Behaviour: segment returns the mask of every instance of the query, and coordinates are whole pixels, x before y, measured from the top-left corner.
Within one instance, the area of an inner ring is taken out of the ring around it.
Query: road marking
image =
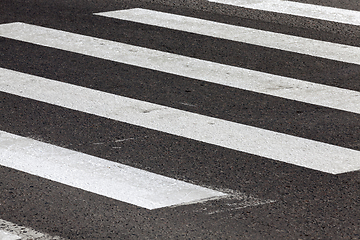
[[[227,194],[217,191],[163,176],[139,169],[78,152],[70,150],[35,140],[0,131],[0,164],[7,167],[22,171],[44,178],[101,195],[148,209],[154,209],[183,204],[187,204],[227,196]]]
[[[0,239],[3,240],[65,240],[65,238],[62,238],[58,236],[51,236],[47,234],[41,233],[30,228],[28,228],[0,219]]]
[[[226,24],[184,16],[160,12],[151,10],[136,8],[137,9],[122,10],[98,13],[97,15],[146,24],[161,27],[193,33],[240,42],[298,53],[340,61],[349,63],[360,64],[360,47],[351,46],[327,42],[305,38],[283,34],[248,28]]]
[[[280,13],[311,18],[319,19],[329,21],[354,25],[360,26],[360,12],[358,11],[336,8],[324,6],[303,3],[291,1],[275,0],[208,0],[209,2],[213,2],[230,5],[247,8],[265,11]]]
[[[0,36],[40,45],[73,52],[95,57],[155,70],[232,87],[256,92],[278,97],[356,113],[360,114],[360,92],[319,84],[304,81],[246,69],[197,59],[121,43],[87,36],[21,23],[12,23],[0,25]]]
[[[0,239],[3,240],[21,240],[21,237],[16,235],[12,234],[11,233],[6,231],[0,230]]]
[[[252,154],[271,159],[334,174],[343,173],[360,169],[360,151],[345,148],[263,129],[180,110],[160,105],[124,97],[104,92],[18,72],[0,68],[0,91],[75,110],[159,131],[199,141]]]

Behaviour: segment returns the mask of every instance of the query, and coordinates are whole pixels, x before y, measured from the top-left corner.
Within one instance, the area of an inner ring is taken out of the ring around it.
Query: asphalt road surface
[[[360,3],[356,0],[303,0],[291,1],[269,0],[131,0],[1,0],[0,8],[0,239],[303,239],[360,239]]]

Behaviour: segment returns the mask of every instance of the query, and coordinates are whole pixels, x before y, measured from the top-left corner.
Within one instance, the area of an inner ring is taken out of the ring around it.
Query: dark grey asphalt
[[[39,102],[0,92],[0,130],[28,137],[182,180],[219,189],[229,189],[262,199],[271,199],[277,202],[258,206],[235,209],[231,204],[246,204],[246,199],[230,201],[226,200],[150,211],[0,166],[0,218],[21,225],[34,228],[39,231],[72,239],[360,239],[360,172],[332,175],[151,130]],[[333,86],[360,91],[360,66],[314,57],[171,30],[94,16],[95,12],[141,7],[260,29],[351,45],[360,47],[360,27],[226,6],[203,1],[177,0],[170,1],[74,0],[1,0],[0,5],[0,23],[19,21],[188,56]],[[0,67],[70,83],[206,115],[355,149],[360,151],[360,115],[236,89],[118,63],[44,47],[0,37]],[[360,3],[356,0],[339,1],[301,0],[305,2],[360,11]],[[131,141],[115,143],[118,138],[135,138]],[[99,141],[109,143],[94,146]]]

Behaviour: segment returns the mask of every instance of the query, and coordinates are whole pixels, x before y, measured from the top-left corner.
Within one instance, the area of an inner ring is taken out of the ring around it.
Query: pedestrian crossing
[[[107,12],[97,13],[96,15],[151,25],[159,27],[163,27],[180,31],[184,31],[223,39],[251,44],[276,49],[330,59],[349,63],[360,64],[360,60],[358,56],[360,55],[360,48],[347,45],[328,42],[283,34],[248,28],[221,23],[183,16],[144,9],[129,9]]]
[[[241,7],[253,9],[278,13],[281,13],[310,18],[318,19],[335,22],[360,26],[360,12],[352,10],[335,8],[333,7],[310,4],[293,1],[275,0],[259,0],[255,1],[243,0],[208,0],[209,2],[213,2]]]
[[[349,149],[266,130],[188,112],[164,106],[123,97],[59,82],[11,71],[4,69],[0,69],[2,74],[2,91],[20,96],[91,114],[163,132],[244,152],[321,171],[336,174],[352,171],[360,169],[360,151]],[[16,85],[11,83],[16,81]],[[38,89],[43,89],[39,93]]]
[[[31,139],[0,131],[0,137],[2,156],[1,164],[5,166],[58,182],[104,196],[125,202],[151,210],[153,209],[214,198],[224,197],[226,194],[155,174],[110,161],[55,146]]]
[[[159,132],[264,158],[332,174],[339,174],[360,170],[360,152],[358,147],[344,146],[334,140],[322,141],[318,139],[309,139],[296,133],[263,128],[254,124],[245,124],[238,120],[239,111],[235,110],[232,118],[208,111],[198,112],[196,103],[181,102],[187,109],[178,108],[165,102],[160,102],[150,93],[148,99],[140,99],[122,95],[121,90],[112,93],[111,87],[99,89],[93,83],[81,84],[60,79],[53,79],[0,66],[0,92],[35,101],[108,119]],[[348,89],[329,84],[278,75],[226,64],[120,42],[22,22],[0,24],[0,36],[14,44],[30,44],[34,47],[42,50],[53,49],[69,54],[75,54],[96,59],[104,64],[116,63],[153,71],[157,74],[165,73],[174,77],[176,81],[205,82],[227,95],[227,90],[246,96],[257,94],[268,102],[275,101],[286,107],[296,103],[303,108],[315,108],[338,117],[345,116],[357,122],[360,111],[360,93],[358,89]],[[186,183],[98,158],[15,135],[1,130],[0,135],[2,144],[1,165],[12,168],[132,204],[149,209],[159,208],[222,197],[227,197],[227,193]],[[314,59],[324,59],[342,67],[360,68],[360,47],[346,45],[257,30],[151,10],[137,8],[107,12],[94,13],[94,16],[149,25],[158,28],[166,28],[182,32],[264,47],[279,50],[283,53],[298,54],[310,56]],[[140,179],[140,183],[133,183],[136,187],[132,193],[129,189],[133,179]],[[38,166],[21,161],[17,159],[27,159],[34,162],[40,162]],[[75,160],[66,160],[55,157],[73,155]],[[352,14],[356,17],[357,11],[343,11],[344,14]],[[103,169],[101,175],[93,176],[99,168]],[[97,182],[102,181],[107,188],[97,186]],[[52,168],[55,164],[59,164],[55,172],[51,173]],[[78,165],[77,159],[87,158]],[[82,182],[80,176],[89,176]],[[131,77],[122,72],[123,78]],[[281,3],[296,4],[292,2],[281,1]],[[83,173],[81,169],[88,169],[88,173]],[[213,106],[205,101],[204,105]],[[167,84],[165,78],[161,84]],[[110,189],[113,193],[104,193]],[[142,195],[150,194],[143,199]],[[31,151],[43,153],[39,155]],[[48,156],[49,151],[54,158]],[[128,175],[123,173],[135,172]],[[34,146],[39,146],[37,151]]]
[[[360,97],[357,91],[353,91],[310,82],[263,73],[246,69],[229,66],[168,53],[95,38],[35,26],[21,23],[7,24],[2,26],[2,36],[13,39],[82,54],[150,69],[178,75],[246,90],[308,103],[352,112],[356,113],[360,113]],[[359,51],[360,48],[353,47]]]

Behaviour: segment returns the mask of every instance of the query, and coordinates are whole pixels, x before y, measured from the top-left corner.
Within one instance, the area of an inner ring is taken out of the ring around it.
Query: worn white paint
[[[286,14],[305,17],[347,24],[360,26],[360,12],[358,11],[336,8],[325,6],[309,4],[291,1],[277,0],[208,0],[209,2],[213,2],[230,5],[247,8],[266,11]]]
[[[249,126],[189,112],[147,102],[137,100],[99,91],[35,76],[0,68],[0,91],[84,112],[135,125],[179,136],[252,154],[333,174],[343,173],[360,169],[360,151],[353,150],[337,146]],[[7,146],[1,142],[2,147]],[[12,154],[8,150],[6,154]]]
[[[260,46],[283,50],[303,54],[349,63],[360,64],[360,47],[356,47],[311,39],[271,32],[221,23],[189,17],[150,10],[136,8],[134,9],[122,10],[99,13],[97,15],[146,24],[161,27],[183,31],[224,39],[252,44]],[[360,21],[360,13],[359,18]]]
[[[226,196],[226,194],[206,188],[184,182],[107,160],[63,148],[31,139],[0,131],[0,165],[19,170],[54,181],[101,195],[138,206],[148,209],[153,209],[201,201]]]
[[[323,85],[246,69],[197,59],[121,43],[77,34],[52,29],[21,23],[12,23],[0,25],[0,36],[36,44],[101,58],[113,61],[170,73],[178,75],[247,90],[279,97],[351,112],[356,113],[360,113],[360,92]]]
[[[50,236],[49,234],[41,233],[31,228],[20,226],[11,222],[0,219],[0,240],[65,240],[67,239],[57,236]]]
[[[6,231],[0,230],[0,239],[3,240],[21,240],[21,237],[17,235],[13,234],[10,234],[12,233]]]

